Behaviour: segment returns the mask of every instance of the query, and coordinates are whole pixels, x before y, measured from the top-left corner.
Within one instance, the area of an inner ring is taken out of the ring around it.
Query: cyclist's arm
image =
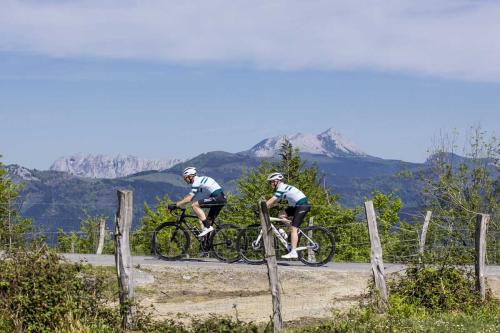
[[[267,200],[266,204],[268,208],[271,208],[278,200],[278,198],[274,196],[272,197],[271,198]]]
[[[194,194],[190,193],[189,193],[182,199],[175,204],[177,205],[175,206],[180,207],[192,201]]]

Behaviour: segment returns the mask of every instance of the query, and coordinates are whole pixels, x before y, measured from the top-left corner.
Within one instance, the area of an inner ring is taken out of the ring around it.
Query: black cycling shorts
[[[221,193],[215,196],[206,198],[198,201],[199,204],[201,208],[209,208],[208,216],[206,217],[212,221],[214,221],[216,217],[217,217],[224,205],[226,205],[227,201],[225,197],[224,193],[221,192]]]
[[[302,223],[306,215],[310,210],[312,206],[307,204],[305,205],[290,206],[285,209],[287,216],[292,217],[293,217],[291,225],[298,228]]]

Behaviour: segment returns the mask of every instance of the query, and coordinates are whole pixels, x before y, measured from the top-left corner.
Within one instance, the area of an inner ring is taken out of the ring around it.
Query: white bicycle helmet
[[[196,176],[197,172],[196,168],[194,167],[188,167],[183,170],[183,177],[192,176]]]
[[[280,180],[279,181],[283,180],[284,176],[280,173],[278,172],[274,172],[276,173],[272,173],[268,176],[267,180],[268,182],[276,180]]]

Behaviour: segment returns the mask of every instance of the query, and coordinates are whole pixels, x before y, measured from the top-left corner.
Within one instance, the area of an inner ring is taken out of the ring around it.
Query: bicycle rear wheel
[[[307,237],[299,233],[298,248],[306,248],[298,251],[299,259],[301,261],[305,264],[311,266],[321,266],[331,261],[334,255],[335,247],[335,242],[333,234],[326,228],[318,226],[313,226],[302,229],[302,231]]]
[[[263,264],[265,261],[265,251],[262,236],[259,238],[261,232],[261,224],[254,224],[248,226],[240,231],[238,236],[237,243],[237,249],[242,258],[246,263],[251,264]],[[257,241],[258,237],[260,241]]]
[[[230,224],[224,224],[217,227],[212,237],[212,250],[216,258],[224,262],[230,263],[238,261],[240,257],[236,244],[238,235],[241,229],[238,226]]]
[[[152,244],[154,253],[156,255],[162,259],[167,260],[174,260],[179,259],[185,255],[190,245],[190,238],[188,232],[180,225],[176,222],[166,222],[159,225],[155,230],[153,234]]]

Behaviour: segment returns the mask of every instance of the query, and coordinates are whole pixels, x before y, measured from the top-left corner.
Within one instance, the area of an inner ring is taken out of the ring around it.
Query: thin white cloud
[[[99,57],[161,61],[177,63],[242,63],[266,69],[291,70],[311,69],[324,70],[372,70],[391,71],[459,79],[500,82],[500,1],[436,0],[405,1],[401,0],[327,1],[263,0],[238,1],[230,0],[191,1],[89,0],[85,1],[3,0],[0,4],[0,51],[25,52],[57,57]]]

